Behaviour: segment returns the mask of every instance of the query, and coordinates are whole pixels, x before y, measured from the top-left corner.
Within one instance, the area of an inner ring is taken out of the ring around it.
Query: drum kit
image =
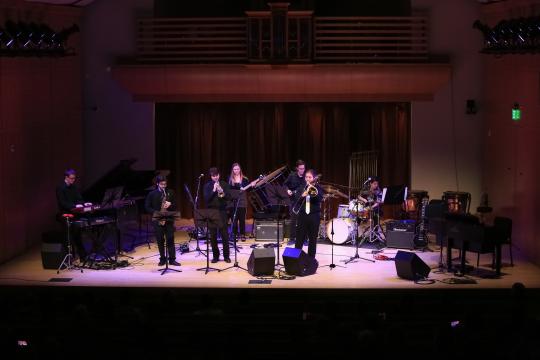
[[[321,226],[320,237],[326,237],[334,244],[341,245],[350,242],[354,242],[357,235],[362,236],[366,233],[369,228],[369,221],[373,218],[374,206],[373,201],[364,202],[356,198],[352,199],[334,186],[330,185],[323,185],[322,187],[325,192],[323,201],[327,204],[327,199],[332,198],[339,198],[349,200],[348,203],[338,205],[337,217],[327,220],[327,211],[323,211],[323,223]],[[368,197],[367,194],[360,194],[364,197]]]

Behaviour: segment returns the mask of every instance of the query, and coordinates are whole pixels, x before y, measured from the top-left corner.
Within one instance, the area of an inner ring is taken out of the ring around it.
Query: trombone
[[[306,200],[306,196],[314,197],[318,196],[318,190],[315,184],[317,184],[320,173],[315,179],[314,183],[312,184],[306,184],[306,185],[302,193],[302,195],[307,195],[305,196],[301,196],[295,203],[292,209],[292,212],[296,215],[298,215],[303,205]]]

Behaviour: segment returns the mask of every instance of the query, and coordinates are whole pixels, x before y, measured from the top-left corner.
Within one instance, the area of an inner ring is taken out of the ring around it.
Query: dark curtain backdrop
[[[296,103],[177,104],[156,103],[156,163],[158,169],[167,169],[171,171],[169,178],[170,185],[180,196],[182,217],[192,217],[191,206],[187,199],[183,184],[187,184],[194,195],[198,175],[205,174],[203,183],[208,180],[208,169],[212,166],[218,166],[224,179],[228,177],[233,162],[240,162],[245,175],[252,179],[287,164],[293,170],[295,161],[300,158],[306,161],[309,167],[323,174],[322,181],[348,185],[349,157],[352,152],[375,150],[380,151],[379,174],[383,185],[410,184],[410,107],[408,103],[330,103],[326,104]]]

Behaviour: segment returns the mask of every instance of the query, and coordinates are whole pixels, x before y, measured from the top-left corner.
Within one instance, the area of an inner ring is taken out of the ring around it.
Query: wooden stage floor
[[[76,270],[62,271],[58,275],[55,270],[46,270],[42,268],[40,248],[36,247],[24,254],[0,266],[0,285],[29,286],[137,287],[192,288],[244,288],[309,289],[510,289],[515,282],[521,282],[528,288],[540,288],[540,268],[527,261],[515,250],[514,255],[514,267],[509,266],[508,246],[503,248],[503,262],[502,277],[497,279],[488,278],[493,273],[490,268],[491,254],[481,255],[480,268],[476,269],[464,278],[474,280],[472,284],[462,284],[463,277],[456,277],[450,273],[438,273],[439,256],[438,247],[430,244],[431,251],[416,251],[417,255],[433,269],[428,277],[434,281],[429,284],[416,284],[412,281],[398,278],[394,261],[377,260],[373,262],[359,259],[352,263],[343,263],[356,253],[353,245],[334,245],[334,263],[343,267],[330,268],[323,266],[331,263],[331,246],[329,242],[319,242],[316,255],[320,265],[315,275],[286,280],[273,278],[270,284],[250,284],[249,280],[257,279],[244,270],[235,268],[220,272],[210,272],[206,274],[196,269],[206,266],[206,258],[195,251],[196,244],[193,239],[189,244],[190,252],[179,255],[177,259],[181,264],[181,273],[171,272],[161,275],[158,265],[157,246],[152,242],[150,250],[145,242],[137,246],[133,252],[129,253],[134,259],[121,258],[129,261],[129,266],[110,270],[84,269],[83,274]],[[268,243],[249,239],[245,242],[239,242],[240,250],[237,257],[240,266],[247,267],[247,261],[252,250],[249,246],[256,243],[261,247]],[[359,248],[359,256],[369,259],[373,259],[372,249]],[[186,231],[176,231],[176,243],[185,242],[188,237]],[[393,258],[398,249],[385,248],[381,254]],[[468,261],[470,265],[476,265],[476,253],[468,253]],[[221,261],[210,266],[223,269],[231,265]],[[205,240],[199,240],[201,248],[205,248]],[[65,279],[67,282],[55,282],[59,278]],[[286,241],[280,249],[282,255]]]

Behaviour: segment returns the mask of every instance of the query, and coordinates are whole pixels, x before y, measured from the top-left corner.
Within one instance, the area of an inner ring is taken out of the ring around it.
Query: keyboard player
[[[58,220],[61,221],[63,226],[65,226],[65,221],[62,217],[62,214],[68,213],[72,213],[75,208],[82,208],[85,204],[83,199],[78,189],[75,184],[77,176],[75,169],[67,169],[64,173],[64,180],[56,189],[56,196],[59,212]],[[81,262],[86,261],[87,253],[82,243],[81,232],[80,227],[70,226],[71,231],[70,238],[78,255]],[[68,228],[64,228],[66,232]]]

